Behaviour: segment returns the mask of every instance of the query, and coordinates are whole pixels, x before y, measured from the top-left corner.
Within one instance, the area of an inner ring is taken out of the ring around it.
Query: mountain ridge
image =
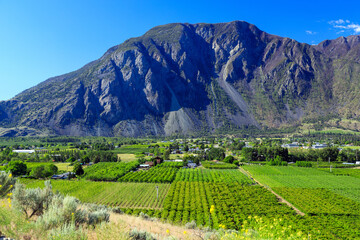
[[[244,21],[234,21],[229,23],[205,24],[176,23],[158,26],[151,29],[142,36],[129,39],[122,43],[107,50],[102,57],[73,72],[52,78],[24,91],[8,101],[0,101],[0,129],[12,129],[14,135],[46,134],[85,136],[89,135],[122,136],[170,135],[175,133],[212,132],[223,129],[239,129],[253,126],[257,128],[277,128],[299,124],[307,117],[348,114],[355,117],[359,114],[358,88],[360,68],[360,36],[341,37],[333,40],[326,40],[314,46],[291,39],[269,34]]]

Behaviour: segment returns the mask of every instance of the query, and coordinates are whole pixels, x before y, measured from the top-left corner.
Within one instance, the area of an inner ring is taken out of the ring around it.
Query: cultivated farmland
[[[81,181],[57,180],[52,182],[53,189],[67,195],[75,196],[80,200],[84,202],[100,204],[111,206],[115,206],[123,208],[139,208],[160,209],[162,208],[164,199],[170,187],[169,184],[136,183],[99,182]],[[44,181],[40,180],[27,180],[23,179],[21,182],[25,184],[29,188],[44,187]],[[159,189],[159,199],[157,199],[157,193],[156,189],[157,185]]]

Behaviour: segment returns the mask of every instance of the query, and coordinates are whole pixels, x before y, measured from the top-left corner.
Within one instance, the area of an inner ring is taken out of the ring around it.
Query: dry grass
[[[135,161],[136,159],[136,158],[135,154],[117,154],[118,158],[120,158],[122,162],[126,162]]]
[[[55,163],[55,166],[57,166],[59,171],[63,170],[64,171],[71,171],[73,170],[73,166],[70,166],[70,163]]]
[[[200,230],[185,229],[184,227],[178,226],[173,225],[159,221],[151,221],[128,215],[110,214],[110,223],[101,225],[96,229],[92,230],[88,232],[88,240],[105,239],[128,239],[128,234],[132,229],[143,230],[152,234],[158,239],[169,239],[169,236],[180,240],[195,239],[202,239],[203,236]]]
[[[185,154],[170,154],[170,160],[182,159],[184,155]]]

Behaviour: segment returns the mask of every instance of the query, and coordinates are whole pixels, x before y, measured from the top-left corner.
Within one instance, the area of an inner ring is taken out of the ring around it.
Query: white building
[[[28,154],[35,153],[35,150],[13,150],[13,152],[18,153],[27,153]]]

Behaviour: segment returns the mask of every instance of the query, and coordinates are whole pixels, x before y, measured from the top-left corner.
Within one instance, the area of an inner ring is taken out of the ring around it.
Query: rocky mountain
[[[0,102],[0,133],[5,136],[16,135],[47,134],[85,136],[89,135],[122,136],[170,135],[174,133],[210,132],[254,126],[258,128],[277,128],[297,124],[307,118],[328,115],[350,115],[355,117],[360,114],[360,36],[341,37],[334,40],[327,40],[315,46],[298,42],[294,40],[265,33],[253,25],[242,21],[214,24],[171,24],[155,27],[140,37],[130,39],[119,45],[111,48],[99,59],[86,65],[77,71],[49,79],[7,101]]]

